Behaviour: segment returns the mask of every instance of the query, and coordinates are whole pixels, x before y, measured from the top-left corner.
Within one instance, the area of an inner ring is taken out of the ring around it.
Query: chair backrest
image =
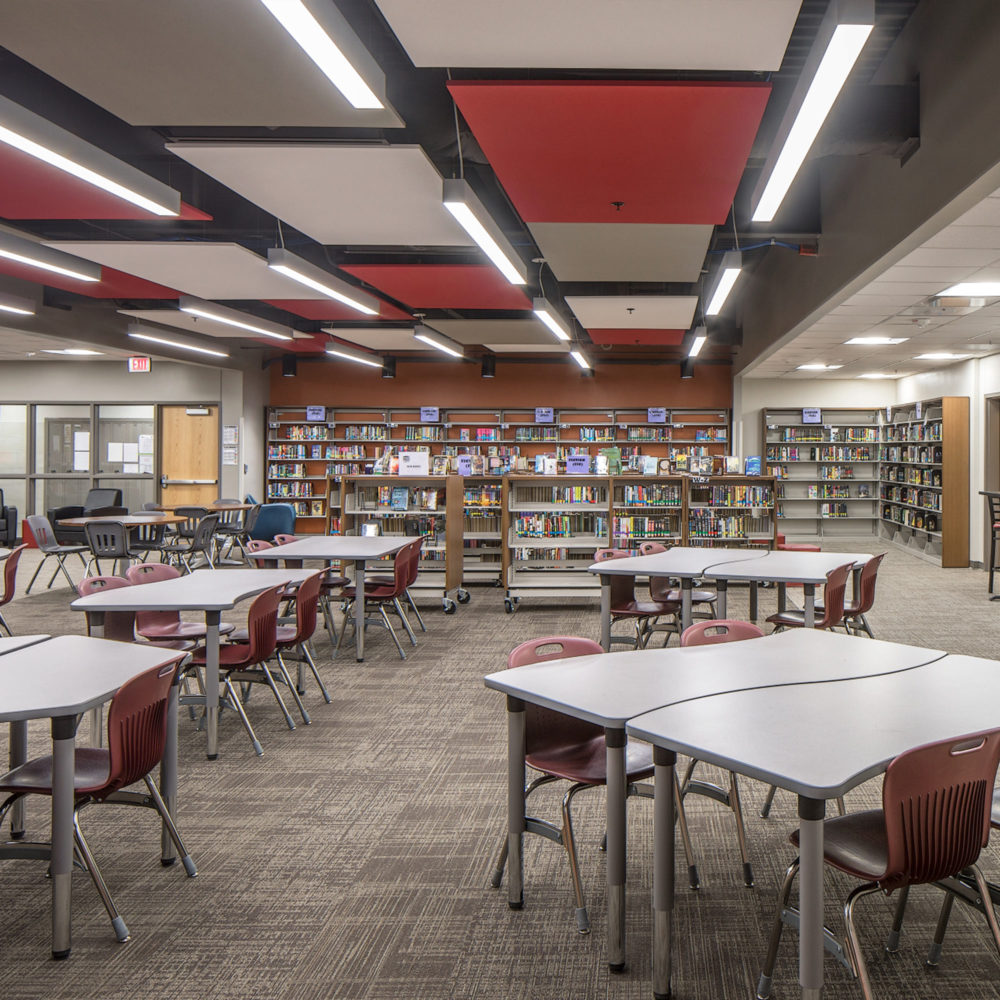
[[[166,525],[157,521],[143,524],[138,524],[130,528],[132,542],[146,547],[159,546],[164,540]]]
[[[252,537],[262,539],[270,539],[280,533],[294,533],[296,518],[294,507],[288,503],[272,503],[261,505],[251,531],[247,531]]]
[[[89,514],[102,507],[120,507],[122,503],[122,490],[118,488],[94,488],[89,490],[83,503],[84,513]]]
[[[112,793],[139,780],[151,771],[162,759],[166,742],[169,693],[179,665],[175,663],[152,668],[126,682],[113,697],[108,714],[109,773],[107,782],[95,798],[103,799]]]
[[[888,850],[887,875],[880,883],[885,888],[932,882],[956,873],[973,863],[988,840],[994,783],[1000,758],[1000,730],[992,730],[924,745],[901,754],[888,765],[883,786],[883,802]]]
[[[128,541],[128,536],[125,526],[119,522],[85,523],[84,528],[87,542],[96,558],[125,558],[129,556]]]
[[[685,629],[680,638],[680,645],[684,647],[743,640],[762,637],[764,633],[759,627],[751,623],[738,620],[716,619],[697,622]]]
[[[264,540],[252,539],[245,544],[249,554],[264,549],[268,549],[273,547],[272,543]],[[254,565],[258,568],[267,568],[270,564],[270,560],[253,560]]]
[[[0,606],[7,604],[13,599],[16,587],[16,571],[19,560],[23,551],[27,548],[27,544],[22,544],[13,548],[3,564],[4,591],[0,598]]]
[[[882,553],[868,560],[862,570],[860,578],[860,594],[855,612],[857,614],[865,614],[870,611],[874,603],[878,569],[886,553]]]
[[[565,746],[578,744],[605,735],[602,727],[529,703],[525,707],[525,750],[528,755],[545,753]],[[560,636],[550,636],[521,643],[511,651],[508,657],[508,668],[570,657],[603,653],[601,646],[592,640],[580,637]]]
[[[134,611],[121,611],[104,612],[103,638],[127,642],[135,642],[135,627],[136,615]],[[115,576],[96,576],[84,578],[78,585],[79,596],[83,597],[103,591],[130,586],[130,580]],[[87,611],[86,618],[88,635],[92,632],[91,614]]]
[[[294,638],[289,643],[298,644],[311,638],[317,627],[317,610],[320,591],[325,570],[319,570],[311,575],[301,582],[295,592],[296,630]]]
[[[178,523],[174,526],[177,533],[180,537],[187,538],[193,538],[198,524],[205,515],[207,510],[203,507],[197,506],[183,506],[173,508],[176,516],[184,517],[185,521]]]
[[[209,548],[214,533],[219,523],[219,516],[216,512],[202,517],[198,523],[191,544],[191,552],[204,552]]]
[[[848,563],[829,571],[826,575],[826,582],[824,586],[823,601],[824,613],[822,617],[815,621],[815,627],[822,629],[832,628],[840,623],[844,615],[844,605],[847,582],[853,568],[853,563]]]
[[[143,502],[141,510],[146,511],[162,511],[163,508],[157,502],[153,501]]]
[[[409,582],[410,570],[412,546],[408,544],[396,552],[393,556],[393,574],[392,597],[398,597],[404,594]]]
[[[296,535],[284,533],[281,533],[274,536],[273,541],[274,545],[278,546],[291,543],[298,540]]]
[[[141,563],[130,567],[126,571],[126,577],[130,584],[138,585],[176,578],[182,575],[173,565],[162,563]],[[135,625],[141,635],[158,626],[170,626],[180,621],[179,611],[162,610],[164,611],[138,611],[135,616]]]
[[[640,543],[639,550],[642,555],[649,555],[668,551],[667,547],[658,542],[650,541]]]
[[[409,551],[409,559],[407,581],[406,587],[408,587],[414,584],[419,574],[419,567],[424,537],[419,535],[408,547]]]
[[[110,505],[92,509],[86,512],[86,516],[95,517],[102,517],[127,515],[129,512],[127,507],[116,505]]]
[[[1000,522],[1000,492],[980,491],[981,495],[985,496],[987,501],[991,528]]]
[[[43,553],[48,553],[59,549],[59,544],[56,540],[51,524],[46,516],[34,514],[26,516],[26,521],[38,547]]]
[[[264,591],[255,598],[249,607],[247,625],[249,647],[246,663],[259,663],[268,659],[275,653],[278,609],[283,589],[282,584]]]
[[[244,512],[244,516],[242,524],[242,535],[247,536],[254,528],[260,513],[261,504],[255,504]]]
[[[611,610],[622,607],[635,600],[635,578],[631,576],[610,576],[610,587]],[[610,548],[595,550],[595,562],[632,557],[630,550]]]

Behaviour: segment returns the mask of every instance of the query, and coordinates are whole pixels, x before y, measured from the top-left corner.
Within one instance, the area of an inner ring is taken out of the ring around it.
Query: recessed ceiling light
[[[897,338],[882,336],[873,336],[869,337],[856,337],[844,342],[845,345],[860,345],[873,346],[896,345],[905,342],[910,338],[903,337]]]
[[[865,379],[879,380],[884,379],[890,379],[904,377],[902,374],[872,373],[864,373],[857,376],[858,378]]]
[[[76,356],[96,356],[103,355],[103,352],[85,349],[66,348],[68,349],[42,349],[41,353],[57,355]]]
[[[941,292],[940,296],[972,297],[991,298],[1000,297],[1000,282],[964,282],[953,285]]]
[[[844,365],[837,364],[827,365],[829,364],[815,363],[810,363],[797,366],[797,370],[818,371],[823,371],[836,370],[842,368]]]
[[[965,354],[956,354],[945,352],[932,352],[915,356],[915,360],[944,361],[955,361],[968,359],[969,355]]]

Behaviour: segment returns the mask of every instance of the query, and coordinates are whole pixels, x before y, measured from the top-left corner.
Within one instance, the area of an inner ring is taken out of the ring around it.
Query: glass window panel
[[[36,512],[48,515],[49,511],[59,507],[74,505],[82,505],[91,486],[91,479],[42,479],[36,480]]]
[[[140,511],[144,503],[151,502],[155,499],[155,480],[138,478],[136,479],[110,479],[100,480],[96,483],[99,487],[116,488],[122,490],[122,505],[128,508],[130,512]]]
[[[5,505],[16,507],[17,511],[18,522],[29,513],[26,508],[26,481],[22,479],[8,479],[0,478],[0,489],[3,493],[3,501]],[[18,532],[20,532],[20,524],[18,523]]]
[[[0,405],[0,473],[26,473],[27,407],[23,405]]]
[[[39,405],[35,407],[36,461],[35,471],[39,473],[66,473],[90,471],[90,407],[85,405]]]
[[[98,434],[97,473],[151,473],[154,441],[154,407],[137,405],[101,405],[98,410]]]

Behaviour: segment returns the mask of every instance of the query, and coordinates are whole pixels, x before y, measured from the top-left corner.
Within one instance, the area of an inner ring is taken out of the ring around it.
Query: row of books
[[[887,480],[903,482],[912,485],[942,487],[942,469],[928,469],[914,468],[909,466],[889,465],[882,467],[880,478]]]
[[[888,462],[905,462],[923,464],[942,464],[943,451],[941,446],[910,446],[908,447],[883,447],[880,452],[880,460]]]
[[[884,429],[883,440],[890,442],[909,442],[942,441],[942,425],[940,421],[935,421],[927,424],[919,423],[900,425],[887,425]]]
[[[590,536],[607,536],[608,520],[606,516],[591,514],[564,514],[534,513],[532,514],[520,514],[511,522],[514,536],[536,538]]]
[[[715,507],[767,507],[773,505],[773,492],[769,486],[755,485],[722,485],[724,486],[692,487],[691,504],[705,504]]]
[[[746,514],[717,516],[712,511],[692,510],[688,524],[688,536],[694,538],[742,538],[754,534],[760,535],[769,534],[772,530],[771,520],[767,517],[757,517]]]
[[[937,491],[915,489],[906,487],[888,486],[883,486],[880,493],[881,499],[894,502],[911,504],[929,510],[937,512],[941,512],[941,493]]]
[[[867,447],[832,446],[831,445],[803,448],[780,445],[767,445],[767,462],[832,461],[862,462],[873,461],[873,451]]]
[[[863,427],[786,427],[781,429],[780,440],[784,442],[817,443],[853,442],[866,443],[877,443],[879,439],[879,431],[877,426]]]
[[[675,536],[680,534],[680,520],[678,516],[668,517],[647,517],[643,516],[627,517],[615,516],[612,521],[613,533],[615,537],[660,538],[668,536]]]

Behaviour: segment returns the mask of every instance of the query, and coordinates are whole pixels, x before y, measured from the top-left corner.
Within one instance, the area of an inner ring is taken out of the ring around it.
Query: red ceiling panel
[[[89,184],[57,168],[6,145],[0,144],[0,217],[11,219],[87,219],[110,220],[152,220],[161,218]],[[212,220],[211,215],[182,202],[179,218],[185,220]]]
[[[477,265],[387,265],[377,264],[346,267],[341,269],[413,308],[505,310],[531,310],[531,303],[522,290],[512,285],[493,267]]]
[[[770,93],[770,84],[753,82],[451,81],[448,88],[524,222],[595,222],[681,224],[724,224]]]
[[[0,259],[0,273],[35,283],[45,285],[80,294],[97,299],[178,299],[181,293],[162,285],[104,266],[101,282],[86,282],[72,279],[39,269]]]
[[[275,307],[292,313],[306,319],[318,321],[350,321],[363,322],[370,321],[374,317],[368,317],[351,308],[329,299],[319,299],[315,300],[265,300],[269,304]],[[379,320],[411,320],[413,316],[383,301],[380,306]]]
[[[655,329],[588,329],[587,331],[592,341],[597,344],[646,345],[669,346],[675,346],[680,344],[687,330]]]

